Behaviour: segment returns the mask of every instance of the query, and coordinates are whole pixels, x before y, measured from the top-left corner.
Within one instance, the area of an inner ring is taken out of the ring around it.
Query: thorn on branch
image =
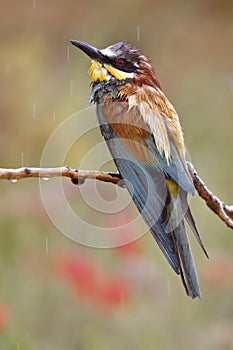
[[[86,179],[85,178],[81,178],[81,176],[79,174],[79,169],[74,169],[74,173],[72,177],[71,178],[71,182],[75,185],[80,185],[84,184]]]
[[[31,170],[29,168],[25,168],[24,170],[26,175],[30,176],[29,175],[31,174]]]

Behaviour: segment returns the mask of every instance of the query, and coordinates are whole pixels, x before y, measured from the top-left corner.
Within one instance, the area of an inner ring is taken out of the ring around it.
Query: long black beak
[[[70,40],[70,43],[82,50],[85,53],[92,59],[93,59],[101,63],[106,63],[106,58],[99,50],[92,46],[85,43],[74,40]]]

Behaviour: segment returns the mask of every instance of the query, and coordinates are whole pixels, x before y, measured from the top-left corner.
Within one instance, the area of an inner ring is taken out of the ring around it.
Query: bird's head
[[[85,53],[92,59],[92,63],[89,72],[92,78],[92,83],[108,81],[126,81],[131,80],[135,78],[146,77],[149,79],[153,78],[155,79],[153,68],[151,67],[149,59],[143,55],[142,51],[137,49],[130,44],[126,42],[120,42],[101,50],[96,49],[96,48],[85,43],[74,40],[69,41],[75,46],[82,50]]]

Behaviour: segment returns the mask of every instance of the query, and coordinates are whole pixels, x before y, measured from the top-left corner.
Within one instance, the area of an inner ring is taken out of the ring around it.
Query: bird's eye
[[[125,59],[123,58],[118,58],[117,60],[117,64],[119,67],[123,67],[125,64]]]

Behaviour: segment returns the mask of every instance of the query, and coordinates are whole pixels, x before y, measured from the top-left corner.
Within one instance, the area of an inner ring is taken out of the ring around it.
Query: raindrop
[[[19,180],[15,179],[11,179],[9,180],[13,183],[15,183]]]
[[[42,180],[47,181],[51,178],[48,177],[42,177]]]

